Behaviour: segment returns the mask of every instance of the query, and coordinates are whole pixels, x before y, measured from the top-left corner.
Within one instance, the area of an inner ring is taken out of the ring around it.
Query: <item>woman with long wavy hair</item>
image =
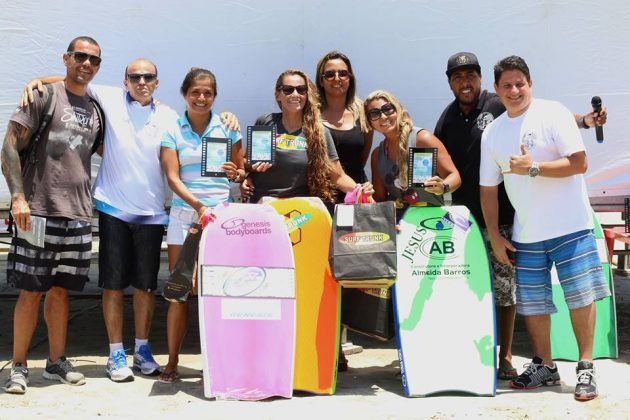
[[[355,182],[360,183],[366,182],[367,178],[364,168],[369,156],[372,144],[373,132],[368,125],[363,108],[363,103],[356,95],[356,80],[349,57],[338,51],[330,51],[321,58],[317,64],[315,81],[321,105],[321,111],[323,123],[330,131],[339,157],[339,162],[344,170]],[[337,202],[343,202],[342,194],[337,194]]]
[[[415,127],[411,118],[395,96],[385,91],[377,90],[368,95],[364,103],[364,110],[372,128],[376,131],[384,135],[384,139],[372,153],[371,160],[372,176],[375,192],[373,198],[377,201],[391,200],[397,202],[397,208],[402,209],[408,205],[420,201],[435,205],[443,204],[442,195],[447,192],[456,190],[461,184],[461,178],[449,154],[441,141],[426,129]],[[409,147],[437,148],[437,175],[430,178],[424,182],[424,188],[417,190],[411,190],[407,189]],[[397,212],[400,217],[403,212]]]
[[[289,69],[280,74],[275,85],[275,99],[280,109],[281,113],[268,113],[261,116],[256,120],[256,125],[276,126],[276,163],[272,166],[254,166],[251,173],[242,185],[241,191],[244,197],[249,198],[254,202],[265,196],[284,198],[304,196],[316,196],[329,203],[334,202],[335,193],[334,187],[345,193],[353,190],[357,184],[343,171],[330,133],[322,123],[320,108],[316,87],[303,71],[296,69]],[[361,185],[365,193],[371,194],[373,190],[371,183],[366,182]]]

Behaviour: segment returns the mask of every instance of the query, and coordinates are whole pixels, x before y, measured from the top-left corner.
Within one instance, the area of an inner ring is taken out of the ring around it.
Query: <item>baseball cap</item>
[[[468,52],[458,52],[450,57],[448,60],[446,74],[449,78],[452,73],[456,70],[462,67],[472,67],[476,69],[479,74],[481,74],[481,69],[477,58],[475,54]]]

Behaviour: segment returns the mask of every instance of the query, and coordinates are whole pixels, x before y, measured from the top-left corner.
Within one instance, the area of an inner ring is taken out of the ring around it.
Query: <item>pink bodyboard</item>
[[[205,228],[200,242],[199,261],[199,313],[205,397],[221,399],[258,400],[276,396],[288,398],[292,397],[295,342],[295,316],[296,312],[294,266],[292,247],[283,219],[271,206],[259,204],[230,204],[221,206],[215,210],[217,218]]]

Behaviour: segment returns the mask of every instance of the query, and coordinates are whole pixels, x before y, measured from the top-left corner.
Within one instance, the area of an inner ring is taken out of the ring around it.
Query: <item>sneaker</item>
[[[117,350],[110,354],[107,364],[106,369],[106,374],[112,381],[117,382],[129,382],[134,380],[134,375],[127,363],[125,350]]]
[[[575,399],[581,401],[588,401],[598,397],[597,385],[595,379],[595,375],[593,363],[586,361],[579,361],[576,370],[577,378],[577,382],[574,395]]]
[[[535,356],[531,363],[524,365],[526,369],[524,372],[515,379],[510,382],[510,387],[517,389],[534,389],[543,386],[560,385],[560,377],[556,365],[552,368],[543,364],[543,360]]]
[[[148,344],[144,344],[139,347],[137,352],[135,352],[133,360],[133,368],[135,371],[139,371],[144,375],[149,375],[151,376],[159,374],[159,366],[154,359],[150,348]]]
[[[6,393],[15,394],[23,394],[26,392],[28,385],[28,371],[27,367],[21,364],[16,364],[11,370],[9,377],[6,382],[5,387],[3,388]]]
[[[76,370],[69,360],[67,360],[65,356],[62,356],[54,363],[47,359],[46,367],[43,373],[43,378],[51,380],[57,380],[63,383],[76,386],[85,384],[85,379],[84,375]]]

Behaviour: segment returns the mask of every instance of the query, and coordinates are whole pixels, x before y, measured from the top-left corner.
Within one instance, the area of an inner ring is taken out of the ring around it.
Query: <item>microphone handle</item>
[[[603,127],[600,125],[596,124],[595,129],[596,135],[596,139],[598,143],[602,143],[604,139],[603,131]]]

